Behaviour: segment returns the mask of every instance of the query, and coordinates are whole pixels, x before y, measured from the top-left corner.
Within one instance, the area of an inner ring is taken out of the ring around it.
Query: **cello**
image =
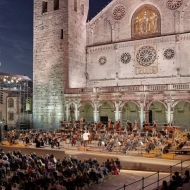
[[[116,124],[116,125],[115,129],[116,127],[116,131],[120,131],[121,129],[120,121],[119,120]]]

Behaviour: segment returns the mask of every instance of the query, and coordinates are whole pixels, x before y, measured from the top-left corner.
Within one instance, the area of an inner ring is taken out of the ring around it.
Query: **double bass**
[[[116,131],[120,131],[121,129],[121,125],[119,120],[116,124],[116,128],[115,126]]]
[[[113,125],[111,119],[109,119],[108,124],[108,130],[109,130],[113,129]]]
[[[102,128],[103,124],[100,120],[97,125],[98,130],[99,129]]]

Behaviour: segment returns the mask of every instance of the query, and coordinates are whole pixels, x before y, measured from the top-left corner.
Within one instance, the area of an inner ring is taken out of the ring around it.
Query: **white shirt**
[[[86,132],[83,134],[83,140],[88,140],[88,137],[90,134]]]

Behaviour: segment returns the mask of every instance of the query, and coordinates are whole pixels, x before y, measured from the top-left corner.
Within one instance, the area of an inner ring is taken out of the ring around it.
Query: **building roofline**
[[[0,72],[0,77],[5,77],[6,76],[10,77],[14,77],[18,78],[22,80],[31,81],[31,80],[28,76],[22,75],[18,75],[7,73]]]

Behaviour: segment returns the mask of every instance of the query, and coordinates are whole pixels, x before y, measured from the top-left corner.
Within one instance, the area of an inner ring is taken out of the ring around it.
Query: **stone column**
[[[98,107],[99,101],[94,101],[94,112],[93,110],[94,116],[94,122],[98,122],[99,120],[99,114]]]
[[[115,105],[115,112],[114,110],[115,116],[115,122],[121,119],[120,118],[119,114],[120,116],[119,112],[119,108],[120,102],[117,102],[116,100]]]
[[[68,122],[69,118],[69,102],[66,102],[66,122]]]
[[[167,123],[171,122],[172,121],[171,118],[171,102],[167,102],[167,109],[166,113]]]
[[[144,103],[142,101],[140,104],[140,113],[139,111],[140,115],[140,128],[142,129],[143,122],[145,117],[144,107]]]
[[[78,119],[79,115],[78,104],[79,103],[75,102],[75,120],[76,122],[79,118]]]
[[[173,120],[174,112],[175,111],[171,111],[170,114],[171,114],[170,117],[170,123],[171,121],[174,126]]]

